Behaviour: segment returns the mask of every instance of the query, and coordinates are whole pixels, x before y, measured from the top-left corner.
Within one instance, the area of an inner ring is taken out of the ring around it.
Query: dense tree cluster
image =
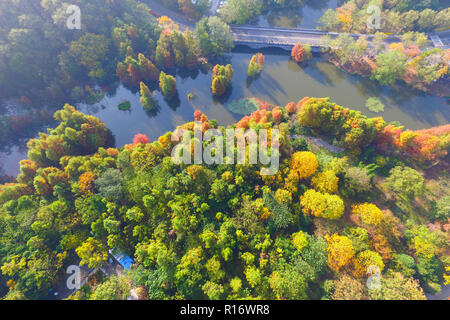
[[[347,71],[369,77],[383,85],[391,85],[400,79],[415,88],[424,91],[429,91],[433,85],[446,78],[449,74],[448,64],[450,60],[450,51],[439,48],[421,50],[421,47],[427,46],[428,40],[426,35],[418,33],[407,33],[403,35],[402,42],[388,44],[385,40],[385,35],[379,32],[374,37],[373,42],[373,46],[368,47],[368,42],[363,36],[356,40],[349,34],[341,34],[336,38],[332,40],[327,36],[323,37],[322,40],[326,48],[325,50],[329,49],[331,54],[330,59],[335,65]],[[448,86],[441,90],[440,95],[448,95]]]
[[[198,49],[192,33],[188,30],[183,33],[179,32],[175,27],[171,28],[167,28],[163,30],[157,43],[155,57],[156,65],[160,68],[170,69],[176,66],[181,67],[185,67],[191,70],[196,68],[199,62],[197,53]]]
[[[260,14],[265,0],[227,0],[226,4],[221,8],[220,12],[220,16],[228,23],[244,24],[245,23],[252,18]]]
[[[233,45],[229,27],[217,17],[206,18],[199,22],[194,33],[188,30],[182,33],[174,23],[167,17],[156,19],[147,6],[139,1],[131,0],[118,1],[98,0],[91,1],[77,0],[70,4],[80,6],[82,13],[81,30],[69,30],[66,25],[69,15],[65,13],[69,4],[60,0],[44,1],[34,4],[24,0],[19,1],[5,0],[0,6],[0,12],[2,19],[0,42],[0,98],[20,96],[25,104],[36,105],[48,104],[60,105],[68,101],[77,102],[84,100],[97,101],[98,93],[91,89],[98,85],[111,87],[116,79],[115,75],[126,84],[139,87],[141,81],[158,81],[160,70],[176,67],[196,68],[202,55],[211,58],[230,51]],[[195,12],[203,12],[208,2],[201,0],[194,2],[181,0],[175,4],[180,6],[181,10],[188,12],[195,6]]]
[[[405,154],[417,161],[422,162],[428,162],[438,160],[444,158],[448,153],[450,142],[450,125],[445,125],[417,131],[406,130],[394,124],[388,124],[379,132],[376,138],[377,147],[381,150],[389,152],[397,155],[401,153]]]
[[[366,147],[372,142],[376,135],[377,131],[377,124],[383,120],[379,119],[368,119],[359,112],[350,110],[337,105],[329,101],[329,99],[311,99],[306,101],[299,111],[298,120],[300,124],[310,127],[318,132],[336,137],[342,146],[351,149],[356,149]]]
[[[147,58],[141,53],[138,54],[138,59],[133,58],[134,54],[130,46],[127,51],[130,55],[127,55],[124,62],[120,62],[118,63],[116,72],[118,77],[124,84],[129,85],[136,86],[140,84],[140,82],[147,80],[158,81],[160,71],[156,67],[151,60]]]
[[[205,18],[198,22],[194,31],[194,34],[198,42],[200,48],[204,55],[208,57],[221,55],[227,52],[230,52],[234,45],[233,43],[233,39],[231,35],[231,31],[229,26],[219,18],[215,16],[211,17]]]
[[[66,266],[79,263],[94,268],[106,263],[109,249],[118,248],[129,254],[136,261],[130,271],[119,277],[95,278],[74,295],[71,299],[126,299],[131,288],[142,299],[190,298],[229,299],[251,298],[296,299],[424,299],[423,289],[433,293],[444,281],[444,271],[450,262],[444,253],[448,250],[448,235],[442,231],[446,222],[439,217],[420,216],[415,212],[393,213],[389,203],[373,203],[371,199],[382,196],[371,184],[372,165],[362,166],[352,149],[357,146],[364,155],[385,123],[380,120],[369,120],[355,112],[332,104],[328,99],[307,99],[283,108],[261,104],[262,108],[235,126],[280,131],[280,170],[274,176],[261,176],[261,165],[193,164],[176,165],[170,156],[174,143],[169,132],[152,142],[144,135],[137,135],[132,143],[119,149],[109,148],[107,129],[103,123],[68,106],[54,114],[60,125],[30,142],[29,160],[21,161],[21,172],[16,183],[0,185],[0,259],[1,272],[0,293],[8,299],[39,298],[47,295],[48,290],[64,279]],[[402,167],[392,169],[385,183],[398,198],[407,197],[410,203],[427,188],[419,175]],[[323,134],[328,130],[349,150],[339,156],[320,149],[313,152],[308,144],[301,143],[294,136],[307,130]],[[194,119],[201,122],[204,130],[211,128],[224,132],[225,128],[196,110]],[[381,289],[370,289],[364,284],[375,266],[381,274]],[[192,131],[195,123],[189,122],[180,127]],[[440,214],[446,210],[445,203],[438,206]],[[204,148],[210,147],[218,141],[204,143]]]
[[[450,8],[441,1],[429,1],[399,0],[381,1],[359,0],[349,0],[335,10],[329,8],[320,20],[323,28],[328,31],[362,33],[374,33],[378,31],[389,33],[400,34],[410,31],[419,31],[426,32],[434,30],[447,30],[450,26]],[[370,10],[371,5],[375,5],[379,7],[381,12],[380,23],[380,29],[375,28],[370,25],[374,23],[372,16],[374,11]]]
[[[2,18],[0,44],[0,67],[1,71],[0,82],[0,97],[26,96],[32,104],[50,103],[57,106],[71,98],[75,101],[86,98],[93,93],[85,89],[85,83],[96,83],[102,85],[112,82],[117,62],[124,59],[128,46],[149,56],[159,36],[159,30],[156,20],[149,12],[145,5],[134,0],[116,1],[96,0],[87,2],[83,0],[72,1],[70,4],[77,5],[82,9],[82,19],[81,30],[69,30],[66,25],[69,15],[65,13],[69,4],[60,0],[35,2],[6,0],[1,2],[0,9]]]
[[[429,163],[443,159],[447,156],[449,147],[450,125],[445,125],[417,131],[407,130],[394,124],[388,124],[381,118],[368,118],[357,111],[353,111],[330,102],[328,98],[305,98],[297,104],[299,124],[313,129],[316,133],[334,138],[342,147],[359,152],[366,147],[373,146],[387,156],[396,156],[404,159],[411,158],[418,163]],[[380,158],[379,166],[383,164]]]

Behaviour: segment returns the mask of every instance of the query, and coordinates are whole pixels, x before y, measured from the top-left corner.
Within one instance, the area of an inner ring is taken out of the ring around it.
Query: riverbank
[[[341,70],[346,72],[350,74],[359,75],[368,78],[371,74],[371,66],[373,66],[375,62],[369,59],[361,59],[343,64],[337,58],[330,54],[324,54],[323,58],[331,63]],[[450,79],[444,77],[430,83],[426,83],[412,80],[407,82],[408,77],[401,80],[412,88],[426,93],[432,95],[434,95],[446,98],[450,98]]]
[[[450,123],[449,103],[444,99],[412,89],[405,84],[398,83],[393,86],[381,86],[369,79],[358,75],[351,75],[339,69],[317,55],[304,67],[289,59],[289,52],[279,49],[262,49],[265,56],[265,66],[260,76],[251,80],[247,76],[248,64],[253,54],[258,51],[240,46],[234,49],[233,53],[227,55],[219,62],[225,64],[230,63],[235,71],[232,86],[222,98],[214,98],[210,90],[211,82],[211,72],[198,70],[192,71],[180,69],[174,74],[177,80],[178,97],[169,101],[163,97],[159,91],[154,92],[159,105],[155,112],[149,113],[144,110],[139,101],[139,93],[119,85],[105,95],[103,100],[93,105],[78,104],[78,108],[85,113],[93,115],[105,122],[115,135],[116,145],[120,147],[132,140],[136,133],[146,133],[150,139],[156,139],[166,131],[172,131],[176,126],[190,120],[194,110],[199,109],[211,119],[217,119],[221,125],[229,125],[240,119],[241,115],[234,114],[226,108],[229,103],[244,98],[258,97],[274,105],[284,106],[292,101],[297,101],[306,96],[327,96],[340,104],[362,112],[371,117],[383,116],[389,122],[398,121],[408,128],[414,130],[427,128]],[[15,176],[18,172],[18,160],[26,158],[25,141],[20,144],[21,148],[9,148],[0,150],[0,162],[3,166],[5,174]],[[378,97],[386,107],[383,113],[375,113],[365,107],[367,100],[371,97]],[[122,101],[129,101],[131,105],[130,111],[122,111],[117,108]],[[38,131],[46,132],[46,126],[42,126],[26,139],[35,137]],[[187,95],[192,92],[195,98],[188,100]]]

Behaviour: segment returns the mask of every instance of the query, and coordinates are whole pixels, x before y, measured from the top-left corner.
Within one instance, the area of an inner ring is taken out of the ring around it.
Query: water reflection
[[[152,140],[186,121],[191,121],[193,112],[198,109],[205,113],[210,119],[217,119],[220,124],[229,125],[242,117],[227,110],[226,104],[237,99],[255,96],[274,104],[284,105],[291,101],[297,101],[306,96],[327,96],[337,103],[361,111],[369,116],[383,116],[388,121],[399,121],[413,130],[448,123],[450,119],[450,114],[445,99],[420,93],[403,85],[388,87],[380,87],[374,82],[356,75],[349,75],[317,57],[306,66],[301,66],[294,62],[286,55],[267,53],[265,68],[260,76],[248,81],[247,68],[252,52],[237,52],[229,57],[234,70],[233,86],[221,97],[214,97],[210,91],[211,73],[177,74],[178,95],[174,102],[166,100],[158,91],[156,95],[160,108],[153,118],[143,110],[139,102],[139,95],[121,86],[115,95],[106,97],[102,102],[107,108],[99,108],[83,105],[79,107],[84,112],[93,114],[102,119],[115,134],[119,145],[128,144],[136,133],[146,133]],[[366,109],[365,104],[368,98],[374,96],[380,98],[386,106],[385,113],[377,114]],[[131,101],[132,109],[125,112],[117,110],[117,105],[124,100]],[[187,99],[189,92],[195,96],[191,101]]]
[[[173,131],[175,127],[193,119],[193,112],[198,109],[204,113],[211,119],[216,119],[220,125],[228,125],[234,123],[242,117],[229,111],[225,106],[231,101],[247,97],[257,97],[273,104],[283,106],[292,101],[296,102],[306,96],[315,97],[329,97],[336,103],[360,111],[369,116],[383,116],[388,122],[398,121],[410,129],[420,129],[450,123],[449,105],[445,99],[435,96],[427,95],[401,84],[389,87],[379,86],[374,82],[362,77],[342,72],[331,64],[316,57],[305,66],[301,66],[290,59],[286,52],[278,50],[265,50],[265,67],[260,76],[248,82],[247,72],[250,59],[255,52],[245,48],[237,48],[235,52],[224,59],[221,63],[231,63],[234,70],[233,84],[224,96],[217,98],[211,94],[211,72],[182,70],[177,73],[177,96],[169,101],[157,90],[154,97],[158,102],[158,109],[152,112],[145,111],[140,104],[138,89],[126,89],[123,85],[113,86],[100,103],[93,105],[82,104],[77,106],[82,112],[93,115],[101,119],[113,133],[118,147],[131,142],[134,136],[139,133],[147,134],[153,141],[168,131]],[[26,149],[14,148],[10,155],[0,155],[0,162],[7,173],[15,176],[18,171],[18,160],[26,158]],[[378,97],[385,105],[385,111],[381,113],[370,112],[364,105],[369,97]],[[124,101],[130,101],[131,109],[127,111],[118,110],[118,105]],[[192,100],[187,99],[189,92],[195,96]],[[148,85],[153,90],[157,89],[155,84]]]
[[[310,28],[315,29],[318,25],[318,21],[323,15],[328,8],[335,9],[338,7],[338,0],[308,0],[303,7],[295,8],[286,8],[269,10],[250,23],[262,26],[267,26],[287,28]]]

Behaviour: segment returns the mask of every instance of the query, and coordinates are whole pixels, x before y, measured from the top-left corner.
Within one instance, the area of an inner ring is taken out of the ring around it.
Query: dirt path
[[[344,151],[344,149],[330,144],[325,141],[322,139],[315,137],[308,136],[302,135],[293,135],[292,134],[291,139],[302,138],[307,139],[308,143],[312,143],[329,151],[333,153],[340,153]]]

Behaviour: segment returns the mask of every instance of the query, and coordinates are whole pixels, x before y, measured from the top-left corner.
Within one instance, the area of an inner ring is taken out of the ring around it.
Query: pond
[[[338,6],[339,0],[307,0],[304,6],[293,8],[273,9],[266,12],[250,23],[261,26],[268,27],[297,28],[303,28],[316,29],[319,24],[318,21],[328,9],[336,9]]]
[[[211,72],[192,72],[178,71],[177,76],[178,98],[168,102],[158,91],[156,95],[159,105],[158,111],[151,114],[145,111],[139,103],[139,94],[120,85],[114,93],[108,94],[100,103],[93,105],[78,104],[79,109],[87,114],[91,114],[101,119],[114,134],[117,148],[131,142],[135,134],[140,133],[146,134],[152,141],[168,131],[173,131],[177,126],[193,119],[193,112],[198,109],[207,115],[209,119],[216,119],[220,125],[229,125],[240,119],[243,115],[233,114],[225,106],[232,101],[247,97],[256,97],[271,103],[283,106],[292,101],[296,102],[306,96],[315,97],[329,97],[338,104],[360,111],[371,117],[383,116],[387,122],[398,121],[410,129],[420,129],[450,123],[450,111],[448,102],[443,98],[424,94],[400,84],[390,87],[378,85],[374,82],[355,75],[349,75],[317,56],[305,68],[292,61],[287,53],[281,50],[264,50],[266,61],[264,69],[260,77],[251,81],[247,79],[248,64],[254,51],[241,47],[226,57],[224,63],[231,63],[234,69],[233,86],[221,99],[214,98],[211,92]],[[0,154],[0,161],[6,174],[14,176],[18,174],[18,160],[26,158],[26,148],[15,147],[8,153]],[[385,106],[384,112],[378,113],[371,112],[364,106],[369,97],[378,97]],[[124,101],[130,101],[131,109],[127,111],[120,111],[117,106]],[[186,98],[189,93],[194,93],[194,99],[190,101]]]

